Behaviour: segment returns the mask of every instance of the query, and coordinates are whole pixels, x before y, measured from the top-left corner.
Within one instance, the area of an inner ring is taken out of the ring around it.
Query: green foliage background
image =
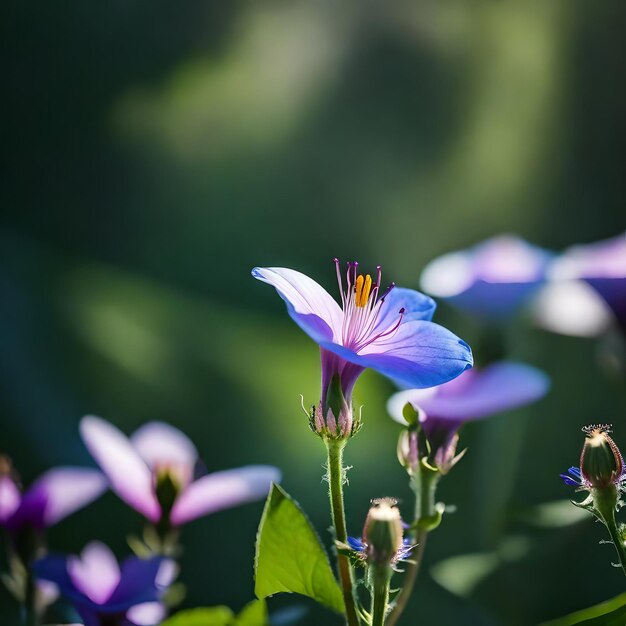
[[[250,463],[273,463],[283,468],[285,488],[300,502],[327,544],[329,520],[322,477],[323,447],[309,431],[298,400],[317,401],[319,379],[317,349],[288,318],[274,291],[249,277],[252,265],[283,265],[303,270],[334,290],[332,256],[384,265],[385,279],[416,288],[421,267],[434,256],[501,232],[515,232],[550,249],[606,237],[624,229],[625,81],[626,5],[618,0],[592,3],[580,0],[406,2],[380,3],[118,0],[104,2],[8,2],[2,5],[2,183],[0,187],[0,450],[10,453],[26,482],[53,464],[91,464],[77,434],[77,422],[86,412],[104,416],[128,432],[151,418],[171,421],[195,439],[210,471]],[[511,354],[545,369],[553,379],[553,392],[539,405],[464,431],[468,455],[442,486],[442,497],[459,508],[429,540],[426,568],[404,622],[492,626],[533,624],[611,597],[624,589],[609,546],[597,546],[603,530],[589,520],[568,524],[568,507],[534,507],[569,497],[557,474],[577,461],[583,423],[613,421],[617,441],[626,445],[625,403],[597,366],[597,343],[550,335],[521,322],[512,333]],[[183,578],[189,590],[185,606],[228,605],[238,612],[253,596],[253,543],[262,503],[200,519],[184,530]],[[349,447],[348,524],[358,536],[371,497],[395,495],[410,509],[410,493],[394,455],[397,427],[384,414],[391,385],[368,372],[357,386],[356,399],[363,404],[365,427]],[[110,494],[50,532],[56,550],[76,551],[94,536],[107,542],[121,555],[126,551],[125,535],[140,528],[139,520]],[[476,325],[442,305],[436,319],[470,342],[479,336]],[[308,612],[301,624],[336,623],[336,617],[301,600]],[[16,608],[2,590],[0,622],[11,623]],[[294,603],[294,597],[270,600],[270,611]]]

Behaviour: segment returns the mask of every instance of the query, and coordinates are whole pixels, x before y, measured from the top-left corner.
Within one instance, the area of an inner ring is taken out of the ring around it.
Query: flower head
[[[412,549],[408,539],[403,539],[403,523],[397,506],[397,501],[392,498],[382,498],[373,500],[366,519],[361,539],[349,537],[348,544],[357,554],[361,559],[369,565],[392,565],[409,557]]]
[[[109,480],[112,488],[119,497],[153,523],[162,522],[178,526],[205,515],[265,497],[272,482],[279,481],[280,472],[272,466],[250,466],[197,476],[199,456],[195,446],[181,431],[165,423],[151,421],[135,432],[130,439],[111,424],[97,417],[87,415],[80,423],[81,435],[86,446]]]
[[[447,330],[431,322],[436,305],[430,298],[416,291],[398,288],[393,284],[383,290],[381,268],[377,267],[375,277],[360,273],[356,262],[348,264],[344,277],[338,260],[334,259],[341,298],[341,306],[316,282],[302,273],[286,268],[254,268],[252,276],[273,286],[286,303],[290,316],[321,347],[322,375],[322,391],[319,406],[314,409],[311,419],[313,429],[325,436],[348,437],[356,427],[352,412],[352,392],[357,379],[368,366],[403,386],[425,388],[453,379],[474,363],[469,346]]]
[[[421,277],[422,288],[433,296],[446,299],[452,304],[470,313],[493,318],[505,318],[511,316],[531,297],[544,281],[546,268],[552,256],[549,252],[532,245],[514,235],[500,235],[466,250],[449,253],[435,259],[426,266]]]
[[[396,393],[390,398],[387,408],[393,419],[406,426],[405,409],[407,402],[418,413],[420,426],[428,441],[431,453],[430,462],[445,474],[457,460],[456,449],[458,440],[457,431],[463,423],[483,419],[495,414],[527,405],[542,398],[549,390],[549,379],[544,373],[533,367],[519,363],[502,361],[494,363],[482,369],[469,370],[454,380],[438,387],[423,390],[413,389]],[[399,444],[410,454],[412,441]],[[419,433],[416,433],[413,456],[417,455]]]
[[[160,623],[165,614],[160,603],[161,596],[173,579],[175,571],[174,562],[162,557],[143,559],[131,556],[120,565],[107,546],[99,542],[93,542],[87,545],[80,556],[65,556],[51,555],[36,562],[33,567],[38,578],[55,583],[63,596],[71,602],[87,626],[148,626]]]
[[[607,303],[621,327],[626,329],[626,233],[616,237],[590,244],[573,246],[567,250],[551,264],[549,275],[551,279],[559,281],[568,280],[581,280],[589,284]]]
[[[22,493],[8,457],[0,456],[0,526],[14,533],[28,527],[40,531],[55,524],[77,510],[85,506],[98,497],[106,490],[107,484],[106,478],[97,470],[73,467],[60,467],[49,470],[37,479],[26,491]]]
[[[565,484],[589,490],[596,488],[601,489],[614,485],[619,487],[626,479],[626,470],[620,450],[610,436],[611,429],[610,425],[604,424],[588,425],[582,429],[586,436],[581,454],[579,467],[570,467],[566,473],[560,475]]]

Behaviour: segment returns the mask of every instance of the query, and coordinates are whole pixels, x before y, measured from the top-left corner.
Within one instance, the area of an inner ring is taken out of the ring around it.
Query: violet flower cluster
[[[8,535],[11,587],[30,613],[29,623],[37,623],[46,606],[36,588],[48,589],[50,584],[58,592],[48,596],[50,601],[59,594],[73,606],[86,626],[148,626],[160,623],[167,611],[163,597],[176,575],[177,567],[173,558],[180,549],[176,544],[179,536],[172,530],[202,516],[264,498],[272,483],[280,480],[280,473],[275,467],[260,465],[207,473],[192,442],[181,431],[166,423],[152,422],[141,427],[130,439],[110,423],[91,415],[81,421],[80,429],[83,440],[102,471],[88,468],[60,467],[48,471],[23,492],[8,457],[0,457],[0,525]],[[144,517],[156,534],[175,543],[169,547],[166,541],[156,546],[147,543],[141,555],[127,557],[120,565],[108,547],[97,541],[88,544],[80,556],[46,555],[45,530],[97,498],[109,488]]]

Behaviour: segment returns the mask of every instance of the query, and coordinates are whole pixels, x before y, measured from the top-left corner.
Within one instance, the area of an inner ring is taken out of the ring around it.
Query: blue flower
[[[100,542],[92,542],[86,546],[81,555],[69,557],[50,555],[34,563],[34,570],[37,578],[55,583],[63,596],[71,602],[87,626],[99,626],[113,624],[120,626],[146,626],[159,623],[165,615],[160,602],[162,595],[173,579],[175,566],[171,560],[161,557],[142,559],[135,557],[128,558],[120,566],[109,548]]]
[[[554,261],[549,270],[550,277],[555,280],[581,280],[589,284],[603,299],[610,308],[621,327],[626,330],[626,233],[609,239],[585,245],[577,245],[568,249]]]
[[[357,379],[366,368],[372,368],[405,387],[424,388],[448,382],[473,365],[470,347],[445,328],[431,322],[436,306],[432,299],[416,291],[398,288],[392,283],[386,290],[382,289],[380,265],[377,269],[376,279],[359,273],[357,263],[349,263],[345,277],[345,288],[339,261],[334,259],[341,298],[341,306],[316,282],[302,273],[286,268],[253,268],[254,277],[273,286],[286,303],[290,317],[321,347],[322,385],[321,401],[313,417],[314,426],[318,433],[346,437],[350,435],[354,426],[351,403],[352,392]]]
[[[567,473],[560,474],[561,478],[566,485],[578,487],[584,487],[586,486],[583,480],[580,469],[578,467],[572,466],[567,471]]]
[[[533,245],[514,235],[500,235],[466,250],[449,253],[435,259],[425,267],[421,276],[421,285],[424,290],[436,297],[443,298],[460,309],[476,315],[492,318],[506,318],[516,313],[543,284],[548,264],[553,254]]]
[[[522,407],[537,401],[549,391],[550,380],[541,370],[525,364],[509,361],[500,361],[483,368],[475,368],[464,373],[455,380],[431,389],[411,389],[395,393],[388,402],[387,408],[393,419],[406,426],[404,408],[408,402],[419,416],[419,421],[432,450],[431,462],[445,474],[459,458],[456,454],[457,431],[465,422],[481,420],[499,413]],[[410,444],[403,457],[412,464],[417,463],[416,442],[404,442]]]

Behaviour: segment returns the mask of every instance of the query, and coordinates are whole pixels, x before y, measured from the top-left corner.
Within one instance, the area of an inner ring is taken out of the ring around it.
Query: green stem
[[[407,605],[413,590],[422,561],[429,532],[428,521],[433,519],[436,515],[435,504],[435,497],[439,474],[427,468],[420,468],[413,478],[413,485],[416,497],[415,518],[417,525],[417,531],[414,539],[416,546],[411,553],[411,560],[407,563],[402,588],[395,601],[394,606],[388,617],[387,626],[395,626],[398,622]]]
[[[372,600],[371,611],[372,617],[371,626],[384,626],[389,599],[389,592],[392,570],[388,565],[382,566],[372,566],[371,576],[372,594]]]
[[[336,540],[341,543],[347,543],[347,535],[344,506],[343,489],[344,474],[343,463],[343,451],[346,442],[342,440],[335,440],[325,439],[328,454],[327,465],[331,511]],[[348,557],[338,554],[337,558],[338,570],[346,611],[347,626],[359,626],[359,622],[356,609],[354,582],[352,568]]]
[[[40,621],[37,606],[37,594],[36,583],[29,563],[27,570],[25,584],[24,613],[24,622],[25,626],[39,626]]]
[[[617,490],[613,484],[610,487],[602,489],[594,489],[593,493],[594,505],[601,518],[610,534],[612,542],[613,542],[624,574],[626,575],[626,552],[622,538],[617,528],[615,517],[615,508],[618,498]]]

